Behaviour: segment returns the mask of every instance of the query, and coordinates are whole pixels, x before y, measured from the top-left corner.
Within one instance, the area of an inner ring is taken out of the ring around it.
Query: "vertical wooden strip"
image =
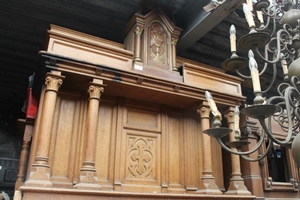
[[[161,115],[161,120],[162,118],[161,125],[162,129],[161,136],[162,134],[161,141],[161,146],[162,144],[161,151],[161,162],[162,160],[161,167],[161,178],[162,184],[161,182],[162,192],[164,193],[168,192],[167,191],[169,180],[169,175],[168,177],[169,171],[168,167],[169,153],[169,147],[168,149],[169,143],[169,135],[168,120],[168,116],[166,113],[164,108],[162,108]]]
[[[215,138],[213,138],[211,139],[212,155],[212,163],[213,163],[212,167],[213,177],[215,177],[215,181],[217,185],[221,191],[225,191],[224,183],[223,166],[222,149],[222,147],[220,146]]]
[[[117,123],[116,138],[116,153],[115,162],[115,166],[119,166],[117,167],[115,167],[115,171],[114,172],[115,176],[114,181],[114,190],[121,190],[121,169],[122,171],[121,164],[121,154],[122,148],[121,150],[122,142],[122,133],[123,121],[124,103],[124,99],[119,99],[117,111],[117,118],[116,125]]]

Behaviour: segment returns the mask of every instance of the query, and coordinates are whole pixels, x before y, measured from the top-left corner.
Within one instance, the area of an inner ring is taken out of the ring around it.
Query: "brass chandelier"
[[[267,154],[273,143],[284,146],[291,147],[294,160],[296,164],[300,167],[300,134],[298,134],[300,122],[300,63],[300,12],[298,5],[298,0],[247,0],[243,5],[243,9],[248,26],[250,31],[239,40],[239,46],[249,50],[248,54],[248,58],[238,56],[236,52],[236,31],[234,25],[231,26],[230,31],[231,57],[222,63],[222,67],[226,70],[235,72],[241,77],[245,79],[252,79],[253,92],[255,96],[253,104],[242,109],[241,113],[250,117],[258,120],[263,130],[256,145],[250,151],[242,151],[242,147],[246,146],[249,142],[242,140],[239,127],[239,116],[240,112],[237,106],[235,109],[234,116],[234,130],[225,127],[221,127],[221,114],[218,110],[211,95],[207,90],[205,95],[214,117],[212,128],[203,131],[205,133],[215,138],[224,149],[233,154],[239,155],[243,158],[249,161],[258,161],[264,158]],[[271,119],[280,125],[281,129],[286,133],[285,139],[281,140],[276,138],[272,133],[270,123],[266,123],[266,119]],[[260,76],[265,73],[267,69],[272,64],[273,75],[269,85],[266,90],[261,91]],[[267,99],[263,96],[275,85],[278,71],[282,71],[284,75],[282,81],[277,87],[278,95]],[[248,156],[258,150],[265,141],[268,141],[267,150],[256,158]],[[232,132],[233,130],[236,140],[224,144],[221,138]],[[255,56],[260,57],[264,62],[264,67],[259,71]],[[250,76],[245,75],[240,71],[248,65],[251,72]],[[277,70],[277,63],[280,63],[282,70]]]

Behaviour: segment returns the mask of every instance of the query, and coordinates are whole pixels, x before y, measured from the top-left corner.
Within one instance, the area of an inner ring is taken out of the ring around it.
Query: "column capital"
[[[143,28],[142,27],[136,26],[136,29],[135,27],[134,31],[136,35],[141,35],[143,31]]]
[[[53,91],[57,92],[60,87],[62,84],[65,77],[61,75],[61,72],[57,71],[52,71],[46,74],[45,82],[46,90],[47,91]]]
[[[200,105],[199,109],[197,109],[197,111],[200,115],[201,118],[209,118],[211,110],[210,107],[206,101],[204,102]]]
[[[92,99],[97,99],[99,100],[101,96],[101,95],[104,91],[104,87],[102,87],[107,85],[104,85],[102,80],[98,79],[93,79],[92,83],[91,81],[90,84],[90,85],[87,91],[89,95],[89,100]]]
[[[234,107],[230,107],[225,111],[224,115],[227,120],[228,125],[230,123],[234,123],[234,112],[235,108]]]
[[[177,38],[173,38],[172,36],[171,40],[171,44],[174,45],[176,45],[178,40]]]

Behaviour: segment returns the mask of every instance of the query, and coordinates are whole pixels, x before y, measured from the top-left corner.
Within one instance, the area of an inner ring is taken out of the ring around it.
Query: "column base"
[[[224,193],[227,195],[252,195],[250,191],[249,192],[246,186],[245,186],[243,178],[242,179],[241,174],[232,174],[232,178],[230,180],[230,184],[228,188],[227,192]]]
[[[19,190],[15,190],[14,195],[14,196],[13,200],[22,200],[22,192]]]
[[[98,183],[98,179],[95,172],[91,171],[81,171],[80,174],[80,183],[76,184],[73,188],[84,189],[101,190],[101,186]]]
[[[213,176],[205,176],[201,178],[201,183],[200,188],[194,193],[199,194],[209,194],[218,195],[222,195],[222,192],[217,185],[216,186],[215,180]]]
[[[29,178],[25,183],[26,186],[33,186],[48,187],[52,187],[53,184],[52,183],[50,180],[50,169],[46,167],[32,167],[32,169],[30,173]]]

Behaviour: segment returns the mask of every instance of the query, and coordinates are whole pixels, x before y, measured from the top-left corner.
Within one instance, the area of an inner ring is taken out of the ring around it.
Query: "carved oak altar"
[[[176,57],[176,42],[180,29],[175,27],[161,11],[155,11],[146,16],[136,15],[128,26],[126,43],[131,45],[123,45],[53,25],[48,32],[48,41],[46,50],[39,53],[39,67],[36,75],[35,86],[40,93],[38,116],[35,121],[27,175],[25,182],[19,189],[23,194],[23,199],[107,199],[216,199],[250,199],[254,198],[244,185],[239,164],[234,158],[223,161],[221,148],[216,141],[201,132],[210,126],[209,116],[210,110],[205,100],[204,91],[210,89],[220,109],[226,111],[245,100],[241,93],[241,79],[226,74],[209,66],[182,58]],[[225,188],[223,170],[228,162],[235,162],[234,173],[235,179],[231,179],[231,188]],[[39,85],[42,80],[46,80],[44,86]]]

